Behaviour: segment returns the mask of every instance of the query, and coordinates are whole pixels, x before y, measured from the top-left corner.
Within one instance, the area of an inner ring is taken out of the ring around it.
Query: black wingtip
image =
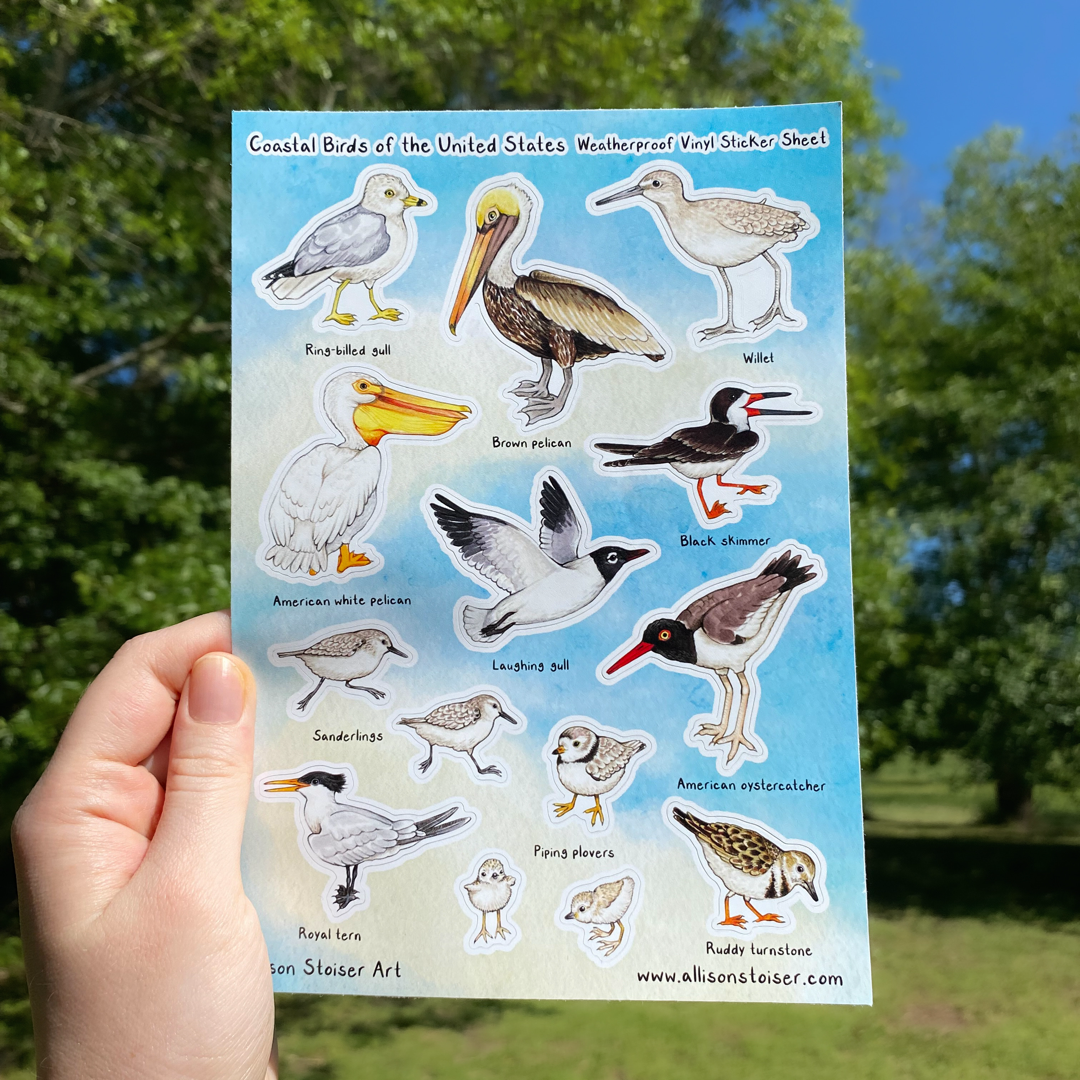
[[[782,576],[785,580],[779,591],[783,593],[788,591],[817,577],[813,569],[812,564],[800,565],[801,555],[789,550],[771,561],[762,572],[760,576],[766,576],[775,574]]]

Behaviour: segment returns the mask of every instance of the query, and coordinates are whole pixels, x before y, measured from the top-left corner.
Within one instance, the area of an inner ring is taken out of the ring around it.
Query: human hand
[[[228,615],[217,612],[125,643],[88,689],[71,718],[49,766],[16,816],[12,834],[40,1079],[87,1080],[260,1080],[277,1074],[270,1060],[274,1014],[269,960],[256,913],[243,892],[238,859],[252,770],[255,687],[249,668],[231,655]]]

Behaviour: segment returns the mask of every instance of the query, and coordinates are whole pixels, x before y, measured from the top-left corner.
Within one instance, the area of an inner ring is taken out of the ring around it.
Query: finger
[[[227,613],[217,612],[129,640],[91,684],[68,723],[53,759],[59,767],[83,767],[92,760],[116,761],[133,766],[149,757],[170,729],[182,689],[197,658],[209,652],[231,650],[230,620]]]
[[[151,867],[166,868],[169,878],[183,877],[185,881],[238,885],[240,845],[252,774],[255,703],[255,683],[249,668],[235,656],[219,652],[198,658],[181,698],[172,731],[164,804],[147,860]]]

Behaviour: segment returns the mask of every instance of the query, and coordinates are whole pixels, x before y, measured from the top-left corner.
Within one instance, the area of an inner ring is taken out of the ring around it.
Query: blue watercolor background
[[[368,613],[392,623],[421,659],[409,674],[419,688],[414,701],[445,691],[448,670],[456,685],[502,684],[530,724],[513,746],[547,783],[542,751],[552,725],[566,714],[588,715],[607,725],[648,730],[658,749],[617,804],[620,828],[678,853],[689,879],[698,873],[657,813],[679,779],[720,780],[713,761],[682,741],[688,717],[713,709],[714,691],[707,682],[649,664],[611,687],[598,681],[595,665],[625,641],[644,612],[670,606],[703,582],[752,566],[765,549],[750,547],[681,548],[680,534],[702,535],[683,487],[660,475],[602,477],[585,449],[591,394],[619,384],[586,372],[572,422],[539,433],[555,439],[573,433],[574,450],[498,457],[468,433],[401,475],[408,485],[370,539],[387,559],[382,573],[339,583],[289,585],[262,572],[256,561],[258,499],[282,455],[240,435],[253,413],[290,397],[299,416],[311,417],[311,388],[320,373],[344,359],[300,359],[296,342],[365,343],[433,333],[465,234],[466,204],[477,185],[494,175],[518,170],[545,195],[539,231],[526,257],[580,267],[607,280],[647,311],[676,349],[675,363],[650,378],[685,386],[685,405],[667,418],[693,420],[704,389],[722,379],[793,382],[824,411],[815,426],[773,426],[769,452],[746,471],[782,478],[783,492],[772,506],[746,506],[739,526],[711,531],[719,545],[725,535],[797,539],[825,560],[826,584],[803,596],[759,675],[762,690],[755,731],[769,748],[766,762],[744,764],[731,779],[736,783],[807,778],[826,785],[824,793],[687,792],[687,801],[761,820],[777,833],[810,841],[827,856],[829,909],[821,915],[796,906],[799,930],[815,922],[818,939],[846,958],[847,984],[836,1000],[870,1000],[854,669],[846,447],[840,122],[839,106],[830,104],[755,109],[608,113],[307,114],[239,113],[234,116],[233,322],[235,403],[233,612],[235,649],[253,664],[261,689],[256,773],[296,763],[271,756],[295,727],[279,705],[297,689],[295,672],[268,664],[266,648],[365,615],[348,608],[273,608],[274,595],[409,594],[423,603]],[[433,482],[530,520],[532,477],[548,464],[568,475],[591,519],[593,534],[653,538],[662,548],[660,559],[627,577],[605,606],[581,623],[549,634],[519,637],[495,654],[469,652],[451,630],[450,615],[460,595],[483,595],[443,554],[419,510],[423,491]],[[765,188],[808,204],[820,221],[820,234],[790,254],[793,305],[807,315],[807,329],[699,354],[688,347],[684,328],[718,309],[714,281],[687,268],[670,253],[650,214],[637,207],[597,217],[586,210],[587,195],[632,173],[650,157],[678,161],[693,174],[696,187]],[[388,298],[403,298],[417,318],[410,328],[317,335],[311,321],[320,304],[287,312],[270,308],[251,285],[253,271],[284,250],[310,217],[351,194],[358,172],[378,159],[404,168],[439,200],[436,213],[417,219],[418,249],[411,266],[385,290]],[[323,131],[380,138],[385,132],[501,134],[509,130],[565,137],[570,148],[565,157],[304,157],[255,157],[246,151],[246,136],[255,129],[268,138]],[[827,126],[832,145],[817,151],[585,156],[574,152],[574,133],[662,136],[670,132],[815,130]],[[245,878],[276,957],[302,959],[293,922],[277,911],[282,866],[297,838],[290,814],[276,817],[282,838],[273,841],[255,802],[245,842]],[[461,360],[458,386],[434,376],[423,385],[476,399],[508,438],[515,433],[494,390],[526,365],[511,356],[496,370],[468,363],[469,347],[432,341],[432,351]],[[573,658],[570,672],[530,677],[493,673],[492,661],[557,660]],[[584,982],[567,996],[635,996],[642,993],[625,962],[615,991]],[[486,983],[486,993],[551,996],[540,974],[531,982]],[[333,980],[276,975],[280,990],[341,991]],[[362,992],[466,992],[448,978]],[[401,774],[399,806],[425,806],[435,798]],[[746,366],[741,353],[763,349],[779,355],[772,368]],[[295,383],[264,385],[269,357],[276,376],[295,369]],[[312,749],[309,756],[339,758],[349,751]],[[475,803],[475,789],[458,782],[462,794]],[[775,993],[764,999],[818,1000]],[[698,941],[705,911],[694,913]],[[394,361],[378,364],[393,377]],[[388,876],[371,884],[386,891]]]

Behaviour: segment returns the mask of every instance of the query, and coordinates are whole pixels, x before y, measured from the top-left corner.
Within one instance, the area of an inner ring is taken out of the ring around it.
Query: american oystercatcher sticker
[[[840,107],[816,105],[682,111],[234,114],[232,603],[234,646],[259,680],[255,773],[242,857],[246,889],[261,917],[277,991],[358,995],[862,1003],[871,1002],[857,735],[848,507]]]

